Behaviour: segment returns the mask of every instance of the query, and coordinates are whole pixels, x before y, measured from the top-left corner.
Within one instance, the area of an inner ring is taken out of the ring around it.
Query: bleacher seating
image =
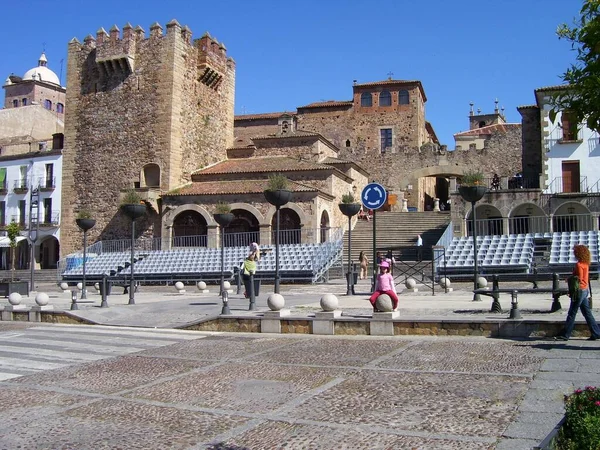
[[[477,236],[479,270],[482,274],[505,273],[530,273],[532,269],[534,246],[534,239],[545,238],[552,240],[549,266],[558,272],[565,272],[576,262],[573,252],[573,245],[582,244],[589,247],[591,254],[593,267],[598,265],[598,231],[581,231],[580,232],[544,233],[492,236]],[[445,251],[445,260],[438,265],[438,272],[450,274],[466,274],[473,271],[474,263],[474,253],[472,237],[459,237],[454,239]]]

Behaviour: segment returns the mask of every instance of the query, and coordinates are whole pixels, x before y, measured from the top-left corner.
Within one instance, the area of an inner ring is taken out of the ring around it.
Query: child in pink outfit
[[[376,308],[376,301],[380,294],[388,294],[392,300],[393,310],[396,310],[398,306],[398,299],[393,276],[392,276],[389,271],[390,266],[388,261],[382,261],[380,264],[380,274],[378,275],[374,293],[373,293],[369,299],[374,309]]]

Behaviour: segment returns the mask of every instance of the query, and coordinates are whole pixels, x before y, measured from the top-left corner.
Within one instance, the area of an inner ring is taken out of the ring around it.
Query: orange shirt
[[[577,262],[573,270],[573,275],[579,276],[580,282],[580,289],[588,289],[589,269],[589,264],[581,262]]]

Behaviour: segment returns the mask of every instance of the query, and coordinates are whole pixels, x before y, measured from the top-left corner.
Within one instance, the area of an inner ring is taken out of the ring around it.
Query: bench
[[[552,288],[499,288],[499,275],[493,275],[492,280],[492,289],[477,289],[473,290],[474,294],[489,296],[493,298],[491,309],[491,312],[497,312],[501,313],[502,309],[499,300],[499,295],[502,293],[509,293],[516,303],[519,293],[551,293],[553,302],[552,303],[550,312],[555,312],[561,310],[562,308],[560,301],[560,297],[568,294],[568,289],[560,287],[559,275],[555,273],[551,276],[552,282]],[[536,281],[543,281],[538,278]]]

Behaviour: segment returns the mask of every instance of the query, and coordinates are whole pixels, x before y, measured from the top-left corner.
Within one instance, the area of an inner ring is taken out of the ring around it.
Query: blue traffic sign
[[[370,183],[364,187],[361,193],[361,201],[365,208],[375,210],[380,208],[386,203],[387,199],[387,193],[384,187],[377,183]]]

